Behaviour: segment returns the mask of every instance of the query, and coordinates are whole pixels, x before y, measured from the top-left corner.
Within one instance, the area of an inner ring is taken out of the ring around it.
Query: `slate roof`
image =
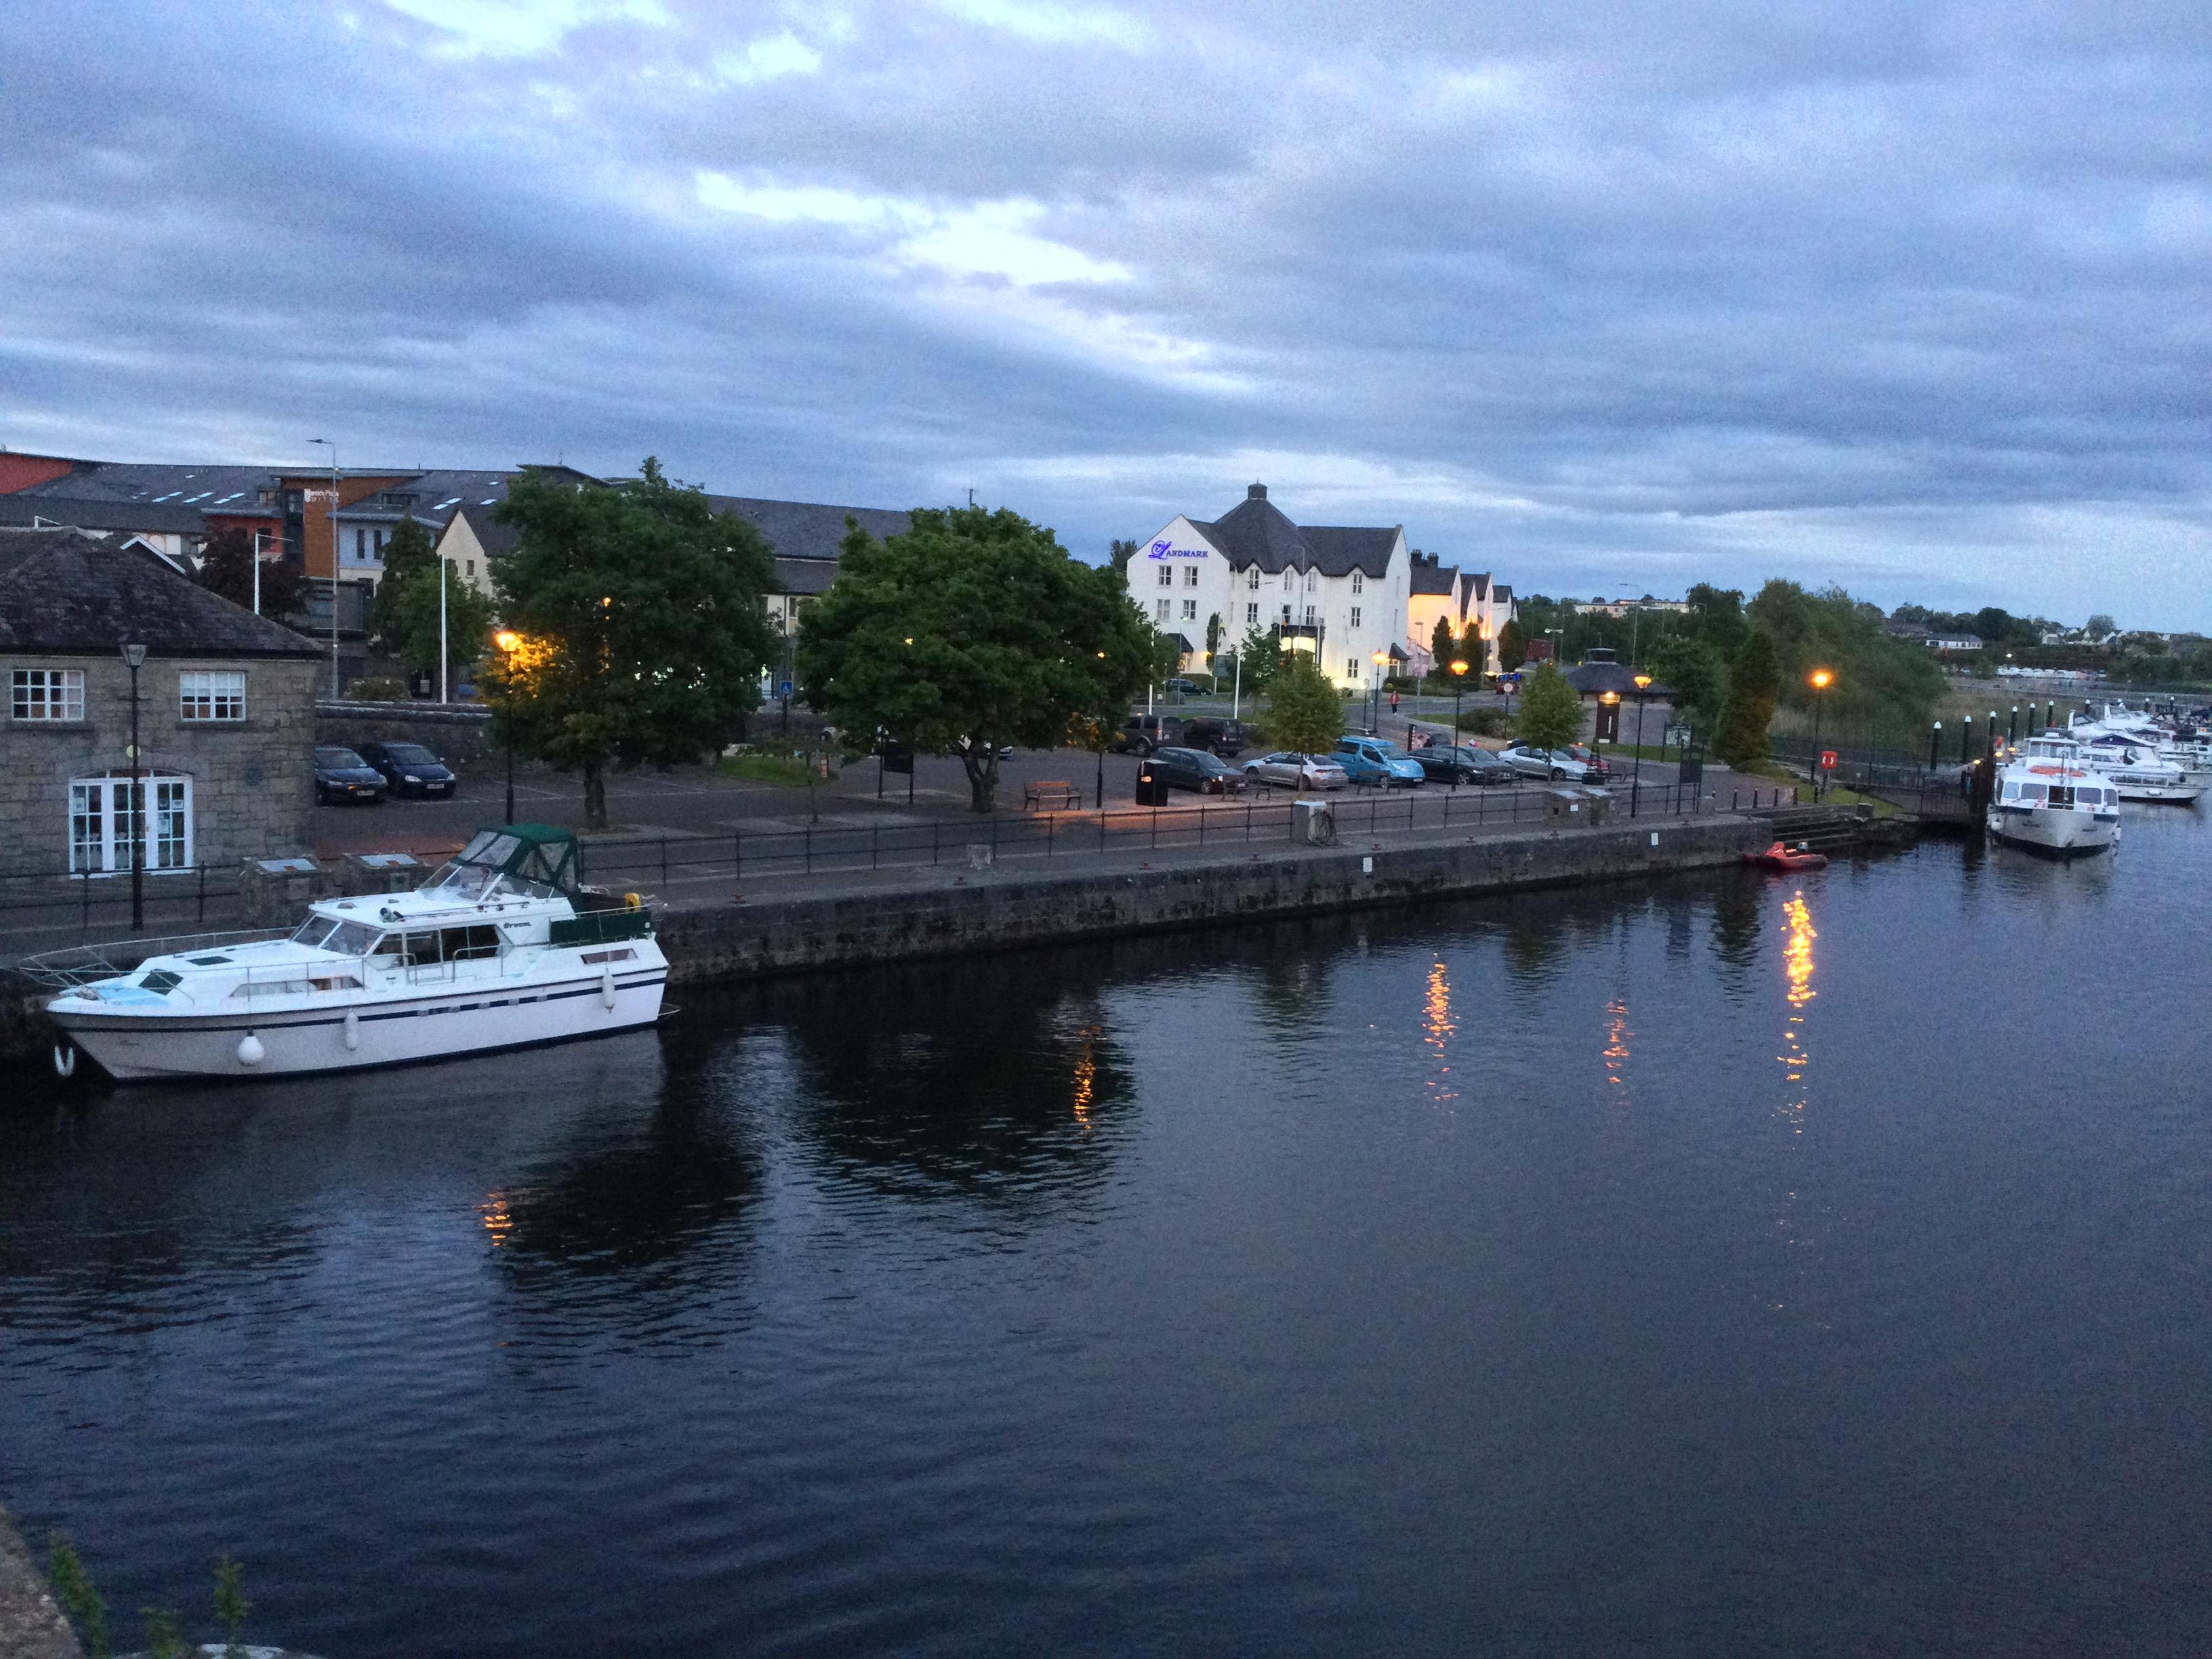
[[[453,515],[465,521],[488,559],[497,559],[513,550],[519,541],[519,531],[513,526],[501,521],[495,517],[495,508],[477,501],[463,503]]]
[[[811,558],[800,559],[777,557],[774,562],[775,574],[784,592],[802,596],[817,595],[828,591],[834,582],[838,568],[837,561]]]
[[[120,546],[72,530],[0,530],[0,653],[95,654],[115,652],[125,635],[136,629],[153,658],[316,657],[320,648],[303,636],[202,587],[141,549]]]
[[[1610,690],[1626,701],[1632,701],[1638,694],[1632,669],[1619,662],[1587,662],[1565,672],[1564,677],[1580,696],[1594,697]],[[1644,691],[1646,697],[1662,699],[1673,696],[1672,690],[1656,682]]]
[[[1488,595],[1490,589],[1490,576],[1488,573],[1463,573],[1461,577],[1462,590],[1460,603],[1462,612],[1475,605],[1481,603]],[[1510,590],[1499,589],[1501,594]]]
[[[188,507],[197,512],[256,507],[260,490],[276,487],[276,472],[265,465],[111,463],[82,463],[70,473],[16,491],[9,499],[31,498]]]
[[[830,562],[833,567],[847,530],[845,520],[849,514],[868,534],[881,541],[911,530],[911,516],[908,512],[710,495],[708,499],[716,512],[733,512],[757,526],[778,557],[779,570],[787,560]],[[792,592],[823,591],[793,586]]]
[[[1238,569],[1255,565],[1271,575],[1286,569],[1316,569],[1330,577],[1348,576],[1354,568],[1377,579],[1385,574],[1401,527],[1297,526],[1267,501],[1264,484],[1251,485],[1246,501],[1214,522],[1191,521]]]
[[[514,471],[462,471],[443,470],[420,473],[388,486],[340,510],[337,516],[340,523],[395,524],[403,517],[412,516],[433,529],[441,529],[463,505],[490,506],[504,500],[509,481],[518,474]]]
[[[1433,596],[1453,597],[1459,580],[1457,567],[1441,567],[1430,559],[1417,557],[1411,568],[1409,593],[1413,596]]]

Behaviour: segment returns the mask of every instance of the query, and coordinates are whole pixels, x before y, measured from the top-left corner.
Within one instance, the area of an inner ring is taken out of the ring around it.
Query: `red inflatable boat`
[[[1808,850],[1802,845],[1794,850],[1778,840],[1761,852],[1746,852],[1742,856],[1745,863],[1778,871],[1792,872],[1823,868],[1829,863],[1826,854]]]

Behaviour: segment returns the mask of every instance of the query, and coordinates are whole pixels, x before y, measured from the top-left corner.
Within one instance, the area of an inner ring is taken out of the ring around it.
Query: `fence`
[[[131,931],[131,890],[128,872],[93,874],[0,876],[0,934],[73,928],[82,934]],[[242,870],[235,866],[215,868],[204,865],[178,869],[143,872],[143,911],[147,927],[171,930],[234,916],[240,908],[243,892]]]
[[[1970,818],[1968,787],[1960,766],[1940,763],[1932,769],[1919,757],[1903,750],[1868,746],[1845,750],[1831,744],[1814,744],[1808,737],[1779,736],[1770,738],[1770,747],[1775,757],[1813,772],[1822,752],[1836,752],[1838,766],[1823,779],[1827,786],[1839,786],[1885,800],[1930,823],[1964,823]]]

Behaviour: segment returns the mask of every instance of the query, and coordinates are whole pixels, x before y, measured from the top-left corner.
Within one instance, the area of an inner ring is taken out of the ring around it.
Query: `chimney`
[[[1255,501],[1264,501],[1267,498],[1265,483],[1255,483],[1249,486],[1247,499]]]

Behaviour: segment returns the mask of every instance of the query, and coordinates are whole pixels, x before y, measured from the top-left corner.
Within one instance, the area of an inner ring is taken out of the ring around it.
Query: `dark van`
[[[1132,752],[1142,757],[1163,746],[1180,744],[1183,741],[1184,722],[1181,716],[1164,714],[1134,714],[1128,717],[1110,745],[1117,752]]]
[[[1241,720],[1218,717],[1198,717],[1187,721],[1182,742],[1187,746],[1204,750],[1224,757],[1234,757],[1248,744],[1248,738]]]

